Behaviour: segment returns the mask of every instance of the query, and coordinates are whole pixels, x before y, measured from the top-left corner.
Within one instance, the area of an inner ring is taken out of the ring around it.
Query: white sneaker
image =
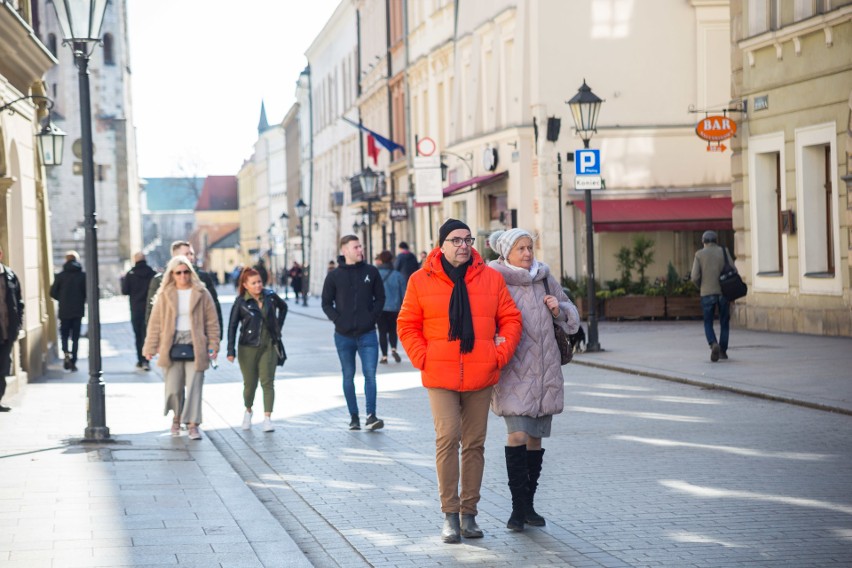
[[[242,430],[250,430],[251,428],[252,412],[245,412],[244,417],[242,423]]]
[[[272,423],[270,417],[265,417],[264,419],[262,428],[264,432],[273,432],[275,429]]]

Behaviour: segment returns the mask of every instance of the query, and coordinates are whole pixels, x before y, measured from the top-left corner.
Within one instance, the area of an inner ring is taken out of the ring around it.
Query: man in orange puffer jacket
[[[421,269],[411,276],[397,322],[399,338],[413,365],[422,371],[422,383],[428,390],[436,433],[436,465],[442,512],[446,515],[441,537],[445,543],[459,543],[461,538],[479,538],[484,535],[475,522],[484,466],[484,446],[492,387],[498,382],[500,371],[512,357],[522,334],[522,318],[499,273],[488,267],[475,249],[469,227],[459,220],[449,219],[439,229],[439,246],[430,252]],[[461,445],[461,469],[459,462],[459,445]],[[461,492],[458,486],[461,470]]]

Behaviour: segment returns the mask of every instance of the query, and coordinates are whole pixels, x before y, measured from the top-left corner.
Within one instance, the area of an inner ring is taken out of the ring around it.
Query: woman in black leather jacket
[[[274,387],[273,380],[278,357],[276,346],[281,337],[281,331],[288,309],[286,302],[277,295],[273,290],[264,288],[260,274],[254,268],[245,268],[239,277],[238,293],[232,308],[228,328],[227,358],[232,364],[237,354],[235,342],[238,327],[240,328],[239,341],[239,363],[244,383],[243,397],[246,408],[242,424],[243,431],[251,428],[252,408],[259,381],[263,391],[264,411],[263,432],[275,431],[270,419],[274,401]]]

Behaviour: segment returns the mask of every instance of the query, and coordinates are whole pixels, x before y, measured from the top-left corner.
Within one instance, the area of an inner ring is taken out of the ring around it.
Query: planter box
[[[577,308],[580,315],[581,320],[588,321],[589,314],[588,313],[588,303],[585,296],[578,299],[574,302]],[[598,320],[602,319],[603,315],[603,303],[601,300],[597,300],[596,307],[596,313]]]
[[[666,297],[666,317],[670,319],[693,318],[703,318],[703,314],[699,297],[689,297],[679,296],[677,297]]]
[[[662,296],[621,296],[623,297],[611,298],[604,301],[604,308],[603,312],[606,319],[618,320],[625,319],[657,319],[666,317],[666,299]]]

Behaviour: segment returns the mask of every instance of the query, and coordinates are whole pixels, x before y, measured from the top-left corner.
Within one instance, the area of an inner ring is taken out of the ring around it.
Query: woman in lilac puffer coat
[[[520,343],[509,363],[502,370],[500,380],[493,390],[491,407],[493,412],[506,420],[508,435],[505,451],[510,490],[512,494],[512,512],[506,528],[522,532],[525,523],[535,526],[545,526],[545,519],[535,512],[533,504],[543,461],[542,438],[550,436],[552,416],[563,411],[563,381],[560,352],[554,335],[553,322],[558,323],[570,335],[579,329],[579,313],[547,266],[534,258],[532,234],[522,229],[515,228],[492,233],[489,239],[490,247],[501,256],[488,265],[503,275],[511,296],[522,315],[523,329]]]

